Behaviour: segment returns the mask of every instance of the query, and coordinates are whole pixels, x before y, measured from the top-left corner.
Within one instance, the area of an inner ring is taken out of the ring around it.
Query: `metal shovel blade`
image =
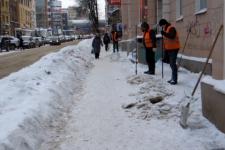
[[[186,105],[181,107],[181,111],[180,124],[182,128],[187,128],[188,127],[187,122],[188,117],[189,117],[190,103],[189,103]]]

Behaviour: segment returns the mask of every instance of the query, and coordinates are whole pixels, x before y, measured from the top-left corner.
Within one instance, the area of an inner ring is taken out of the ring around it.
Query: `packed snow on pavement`
[[[135,75],[135,65],[128,58],[125,52],[114,53],[102,51],[99,60],[94,60],[94,56],[91,55],[91,40],[86,40],[81,42],[78,46],[70,46],[63,49],[57,53],[53,53],[44,57],[36,63],[8,76],[0,81],[0,89],[2,92],[0,99],[0,150],[12,149],[25,150],[50,149],[69,150],[73,149],[80,150],[94,149],[99,150],[160,150],[165,149],[172,150],[202,150],[225,149],[225,135],[219,131],[202,116],[201,109],[201,100],[200,87],[194,95],[195,100],[191,105],[191,114],[188,121],[188,128],[184,129],[179,125],[180,113],[180,106],[188,102],[187,96],[189,96],[197,80],[198,74],[192,74],[186,70],[181,68],[179,71],[179,84],[174,86],[168,84],[166,80],[170,78],[170,70],[169,66],[165,64],[164,79],[161,78],[161,62],[156,63],[156,76],[144,75],[143,72],[147,67],[144,65],[138,65],[138,75]],[[151,103],[153,100],[159,100],[159,103]]]

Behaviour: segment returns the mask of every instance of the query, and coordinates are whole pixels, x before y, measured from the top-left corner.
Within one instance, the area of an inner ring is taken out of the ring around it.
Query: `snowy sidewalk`
[[[73,119],[71,123],[69,123],[68,131],[70,136],[67,142],[62,145],[62,149],[79,149],[86,150],[90,149],[103,150],[109,149],[114,150],[135,149],[139,149],[139,142],[140,144],[144,141],[141,140],[145,131],[141,128],[137,127],[133,122],[134,120],[128,118],[127,115],[121,106],[129,100],[128,92],[129,94],[135,89],[128,85],[126,78],[127,70],[126,66],[121,62],[119,58],[119,54],[111,54],[104,57],[100,55],[100,60],[95,61],[95,67],[90,74],[87,79],[86,88],[84,92],[85,94],[74,109],[73,115]],[[138,135],[134,134],[138,133]],[[138,130],[140,131],[133,131]]]
[[[189,72],[180,72],[182,81],[179,86],[171,86],[167,83],[163,83],[160,78],[159,69],[155,78],[141,73],[137,76],[133,75],[134,73],[133,65],[127,60],[125,53],[115,54],[108,52],[94,62],[95,66],[87,78],[83,97],[80,97],[76,105],[72,114],[71,120],[66,128],[66,136],[59,149],[64,150],[69,150],[73,149],[80,150],[160,150],[196,150],[215,149],[225,147],[225,136],[219,132],[203,118],[200,115],[199,110],[192,119],[193,123],[192,128],[185,130],[180,127],[179,123],[179,114],[178,105],[184,92],[184,87],[190,91],[192,85],[190,81],[187,85],[182,85],[185,80],[192,78],[194,76],[187,77],[187,75],[182,75]],[[154,105],[148,104],[143,99],[150,95],[156,96],[160,94],[166,98],[165,102]],[[128,104],[133,102],[140,103],[138,107],[126,110],[121,107],[125,104]],[[170,71],[167,65],[166,72],[167,76],[170,77]],[[139,72],[143,72],[143,67],[139,70]],[[195,109],[199,109],[199,106]]]

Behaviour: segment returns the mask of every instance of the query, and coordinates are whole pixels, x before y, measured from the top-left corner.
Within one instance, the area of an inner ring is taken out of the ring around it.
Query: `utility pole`
[[[0,35],[2,35],[2,0],[0,0]]]

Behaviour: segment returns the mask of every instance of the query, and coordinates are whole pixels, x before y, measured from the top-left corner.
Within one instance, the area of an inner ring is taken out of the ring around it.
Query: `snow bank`
[[[225,80],[216,80],[214,79],[210,76],[206,76],[202,81],[202,82],[212,85],[216,91],[220,92],[225,94]]]
[[[92,66],[90,52],[91,47],[89,39],[81,42],[76,46],[71,46],[63,48],[60,52],[50,54],[44,57],[39,61],[34,64],[8,76],[0,81],[0,89],[1,93],[0,102],[0,149],[3,150],[9,149],[26,150],[37,150],[48,136],[45,130],[53,126],[55,121],[61,117],[64,117],[65,112],[69,111],[70,107],[73,102],[73,98],[76,91],[81,90],[81,81],[85,78],[88,71]]]
[[[201,62],[205,63],[207,59],[207,58],[198,57],[188,56],[180,54],[178,54],[178,58],[182,58],[181,57],[184,59],[192,61]],[[212,58],[211,60],[210,58],[208,63],[212,63]]]

